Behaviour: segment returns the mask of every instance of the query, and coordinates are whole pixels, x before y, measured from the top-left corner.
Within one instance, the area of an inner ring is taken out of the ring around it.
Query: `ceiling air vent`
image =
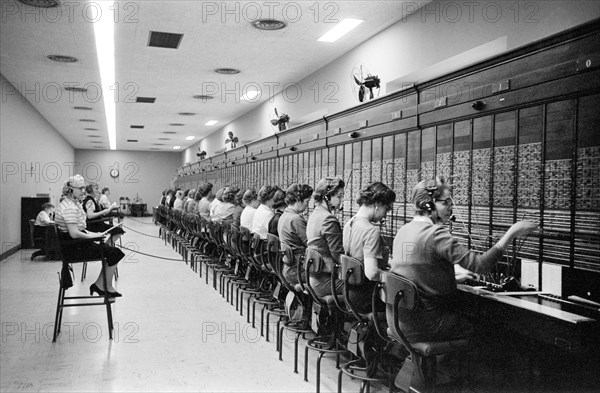
[[[174,131],[165,131],[162,133],[167,134],[176,134],[176,132]]]
[[[98,131],[98,129],[96,128],[84,128],[84,130],[93,131]]]
[[[61,3],[57,0],[18,0],[22,3],[33,7],[48,8],[54,7],[59,5]]]
[[[165,146],[165,144],[161,143],[153,143],[154,146]]]
[[[151,97],[137,97],[136,100],[136,102],[141,103],[154,103],[156,99],[157,98]]]
[[[182,123],[169,123],[170,126],[184,126],[184,124]]]
[[[91,119],[80,119],[80,122],[95,122],[95,120]]]
[[[68,86],[69,87],[65,87],[64,90],[76,92],[87,92],[87,88],[76,87]]]
[[[97,144],[101,144],[104,142],[100,141],[90,141],[90,143]]]
[[[87,135],[87,137],[92,138],[99,138],[102,136],[98,135],[96,135],[90,134],[92,135]]]
[[[195,115],[195,113],[189,112],[180,112],[179,115],[184,116],[191,116]]]
[[[144,125],[131,125],[130,128],[135,129],[143,129],[144,127]]]
[[[159,32],[151,31],[150,34],[148,46],[166,48],[177,49],[182,39],[183,34],[170,33],[164,32]]]
[[[92,108],[90,107],[79,106],[75,106],[74,109],[79,110],[92,110]]]
[[[240,70],[232,68],[219,68],[214,70],[216,71],[214,72],[221,74],[226,74],[231,75],[240,73]]]
[[[171,140],[171,138],[158,138],[158,140]]]
[[[67,63],[73,63],[78,61],[78,58],[70,56],[58,55],[48,55],[47,58],[51,60],[56,62]]]
[[[270,31],[275,30],[279,30],[287,26],[285,22],[277,20],[271,19],[258,19],[260,20],[253,21],[252,24],[254,27],[260,30],[265,30]]]
[[[136,139],[127,139],[127,142],[138,142],[138,140]]]
[[[202,101],[210,100],[214,99],[214,96],[208,95],[194,95],[193,98],[198,99],[204,100]]]

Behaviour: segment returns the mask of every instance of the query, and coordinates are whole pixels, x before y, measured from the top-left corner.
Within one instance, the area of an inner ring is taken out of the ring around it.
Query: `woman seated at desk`
[[[111,225],[107,223],[104,219],[110,219],[108,216],[113,208],[117,207],[116,203],[114,203],[107,208],[103,209],[96,200],[98,193],[98,189],[99,187],[97,183],[90,183],[85,188],[87,195],[84,199],[82,204],[88,220],[89,220],[87,227],[90,231],[101,233],[111,228]],[[113,246],[116,240],[122,236],[125,232],[121,227],[115,227],[109,232],[111,236],[109,242]]]
[[[453,238],[448,228],[441,225],[448,222],[452,214],[453,201],[450,190],[443,179],[422,181],[413,188],[411,200],[415,208],[415,218],[399,230],[394,240],[391,271],[413,281],[419,290],[420,304],[415,310],[404,312],[399,325],[410,342],[441,341],[470,337],[474,331],[473,326],[459,314],[455,295],[457,290],[454,264],[460,264],[463,268],[476,273],[487,273],[501,257],[514,238],[527,235],[537,229],[538,223],[530,221],[523,221],[513,224],[499,241],[489,250],[483,254],[468,249],[459,243],[458,239]]]
[[[55,221],[60,231],[59,236],[66,240],[73,239],[98,239],[102,234],[86,230],[86,215],[80,202],[84,198],[86,189],[84,178],[80,175],[75,175],[66,181],[62,189],[63,196],[55,214]],[[117,268],[117,264],[125,255],[121,250],[103,243],[86,242],[72,245],[67,244],[62,247],[63,256],[67,259],[83,258],[90,259],[102,255],[106,258],[107,264],[106,269],[102,269],[96,281],[90,287],[90,294],[97,293],[102,296],[107,292],[110,297],[121,297],[120,293],[116,292],[112,284],[112,279]],[[108,288],[104,286],[103,274],[106,274]]]

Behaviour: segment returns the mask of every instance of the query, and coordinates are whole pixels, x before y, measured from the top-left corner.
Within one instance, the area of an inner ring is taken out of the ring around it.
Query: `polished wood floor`
[[[188,267],[177,254],[158,237],[158,230],[149,218],[126,218],[123,246],[167,259],[159,259],[129,252],[119,266],[119,277],[115,288],[124,295],[114,305],[115,336],[111,342],[108,337],[105,308],[101,306],[64,309],[63,330],[58,343],[51,343],[58,290],[57,274],[62,264],[57,261],[29,260],[32,250],[23,250],[0,263],[0,272],[2,340],[0,347],[0,391],[5,392],[83,392],[169,391],[236,392],[315,392],[315,355],[310,353],[309,382],[303,382],[303,339],[299,359],[299,374],[293,373],[293,337],[286,338],[283,350],[283,362],[278,360],[272,328],[270,343],[260,336],[260,330],[254,328],[216,291]],[[87,278],[80,282],[81,266],[75,265],[76,285],[67,291],[69,296],[86,293],[98,274],[99,263],[88,264]],[[334,360],[325,358],[322,364],[321,390],[325,392],[337,390],[337,373]],[[359,391],[359,384],[344,378],[344,391]],[[257,308],[257,328],[259,328],[260,315]]]

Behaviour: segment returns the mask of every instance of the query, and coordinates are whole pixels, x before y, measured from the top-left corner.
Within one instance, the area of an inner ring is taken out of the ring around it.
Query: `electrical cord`
[[[139,234],[150,237],[154,237],[158,238],[160,236],[145,234],[147,233],[140,232],[136,230],[131,228],[124,225],[121,225],[125,228]]]
[[[162,259],[164,260],[181,262],[184,259],[176,259],[172,258],[160,257],[155,255],[144,253],[140,251],[121,246],[122,245],[116,245],[116,247],[133,252],[139,254],[147,256],[158,259]]]

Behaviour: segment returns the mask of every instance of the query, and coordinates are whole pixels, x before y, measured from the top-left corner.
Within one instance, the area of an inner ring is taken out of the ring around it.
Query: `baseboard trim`
[[[9,257],[19,251],[21,247],[20,245],[17,245],[0,254],[0,262],[2,262]]]

